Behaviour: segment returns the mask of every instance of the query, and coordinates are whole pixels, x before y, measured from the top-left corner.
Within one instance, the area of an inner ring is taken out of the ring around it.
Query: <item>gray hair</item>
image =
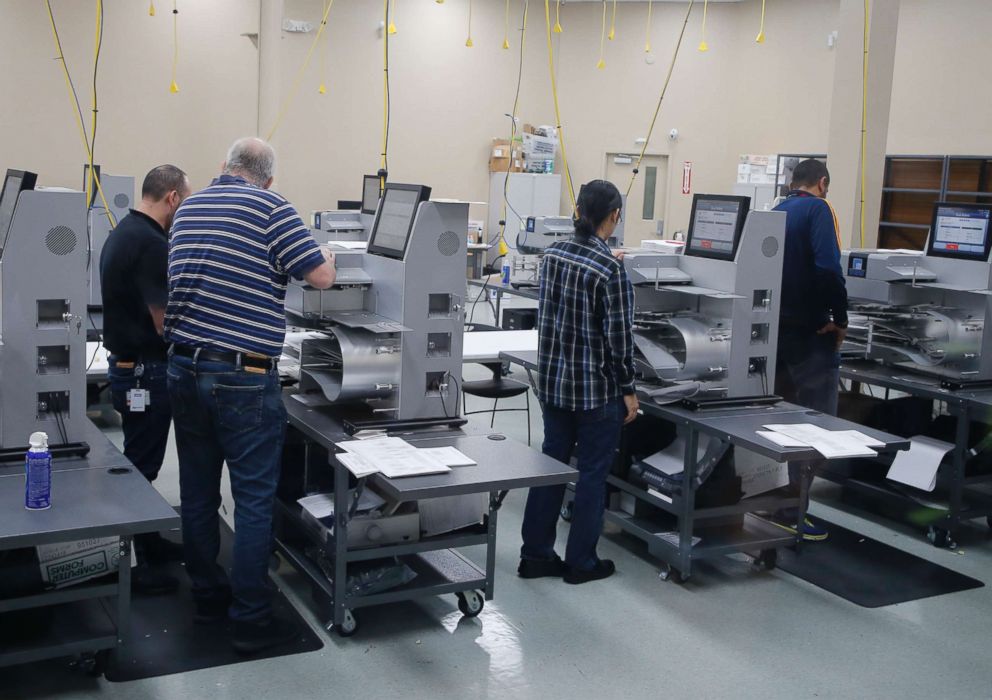
[[[275,152],[271,145],[261,139],[254,137],[247,137],[236,140],[228,152],[224,172],[228,174],[239,175],[258,187],[264,187],[273,176],[275,163]]]

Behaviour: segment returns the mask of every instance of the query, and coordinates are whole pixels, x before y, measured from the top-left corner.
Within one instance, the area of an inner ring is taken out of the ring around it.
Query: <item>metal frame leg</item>
[[[961,405],[956,413],[955,445],[953,450],[952,469],[950,488],[949,511],[946,519],[949,533],[952,537],[956,535],[955,531],[960,523],[960,516],[964,507],[964,493],[970,422],[969,413],[967,405]]]
[[[120,536],[119,549],[117,607],[117,648],[112,656],[113,663],[120,664],[124,662],[129,655],[131,616],[131,565],[132,535]]]
[[[813,467],[811,461],[803,461],[800,466],[799,503],[797,510],[796,537],[796,552],[800,551],[804,541],[803,534],[805,527],[805,521],[808,511],[809,495],[813,472]]]
[[[679,516],[679,537],[678,568],[683,577],[687,578],[691,573],[692,557],[692,543],[694,524],[695,479],[697,468],[697,458],[699,433],[690,426],[686,441],[681,502],[681,512]]]
[[[489,495],[489,506],[487,522],[487,541],[485,583],[485,600],[492,600],[494,596],[494,588],[496,557],[496,540],[498,516],[498,510],[502,502],[499,493],[492,490]]]
[[[333,625],[340,626],[344,621],[346,606],[347,560],[347,533],[349,506],[348,499],[348,478],[346,469],[333,461],[331,465],[334,471],[335,530],[334,534],[335,546],[333,590],[334,588],[333,613]]]
[[[497,411],[498,403],[498,399],[494,399],[494,403],[493,408],[491,414],[491,428],[494,428],[495,414]]]
[[[527,441],[528,446],[530,447],[532,441],[531,416],[529,400],[529,391],[523,395],[525,395],[526,405],[527,427],[528,440]]]

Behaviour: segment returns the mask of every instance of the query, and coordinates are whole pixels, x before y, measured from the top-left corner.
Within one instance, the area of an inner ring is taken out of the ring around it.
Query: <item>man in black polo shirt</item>
[[[164,459],[172,417],[166,382],[167,346],[162,338],[164,315],[168,299],[168,235],[176,210],[190,192],[189,182],[184,172],[173,165],[161,165],[151,170],[143,180],[140,204],[123,218],[109,236],[101,254],[100,267],[104,314],[104,343],[110,353],[109,376],[114,408],[121,414],[124,437],[124,454],[150,482],[156,479]],[[135,538],[139,565],[135,573],[135,587],[150,592],[170,592],[178,586],[176,578],[151,571],[147,565],[182,559],[182,549],[156,533]]]

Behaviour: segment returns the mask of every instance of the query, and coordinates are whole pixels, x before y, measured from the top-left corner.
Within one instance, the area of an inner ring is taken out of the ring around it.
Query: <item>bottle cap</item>
[[[48,435],[44,432],[33,432],[29,438],[29,443],[31,448],[48,448]]]

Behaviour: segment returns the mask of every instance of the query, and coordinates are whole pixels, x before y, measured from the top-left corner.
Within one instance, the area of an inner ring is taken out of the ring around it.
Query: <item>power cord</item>
[[[472,304],[472,308],[469,315],[468,323],[472,323],[474,320],[474,314],[477,303],[481,300],[487,289],[489,280],[491,276],[486,276],[480,292],[476,299]],[[501,254],[493,260],[493,264],[494,264],[506,256]],[[490,302],[489,302],[494,314],[495,323],[498,324],[499,319],[495,319],[495,309]]]

